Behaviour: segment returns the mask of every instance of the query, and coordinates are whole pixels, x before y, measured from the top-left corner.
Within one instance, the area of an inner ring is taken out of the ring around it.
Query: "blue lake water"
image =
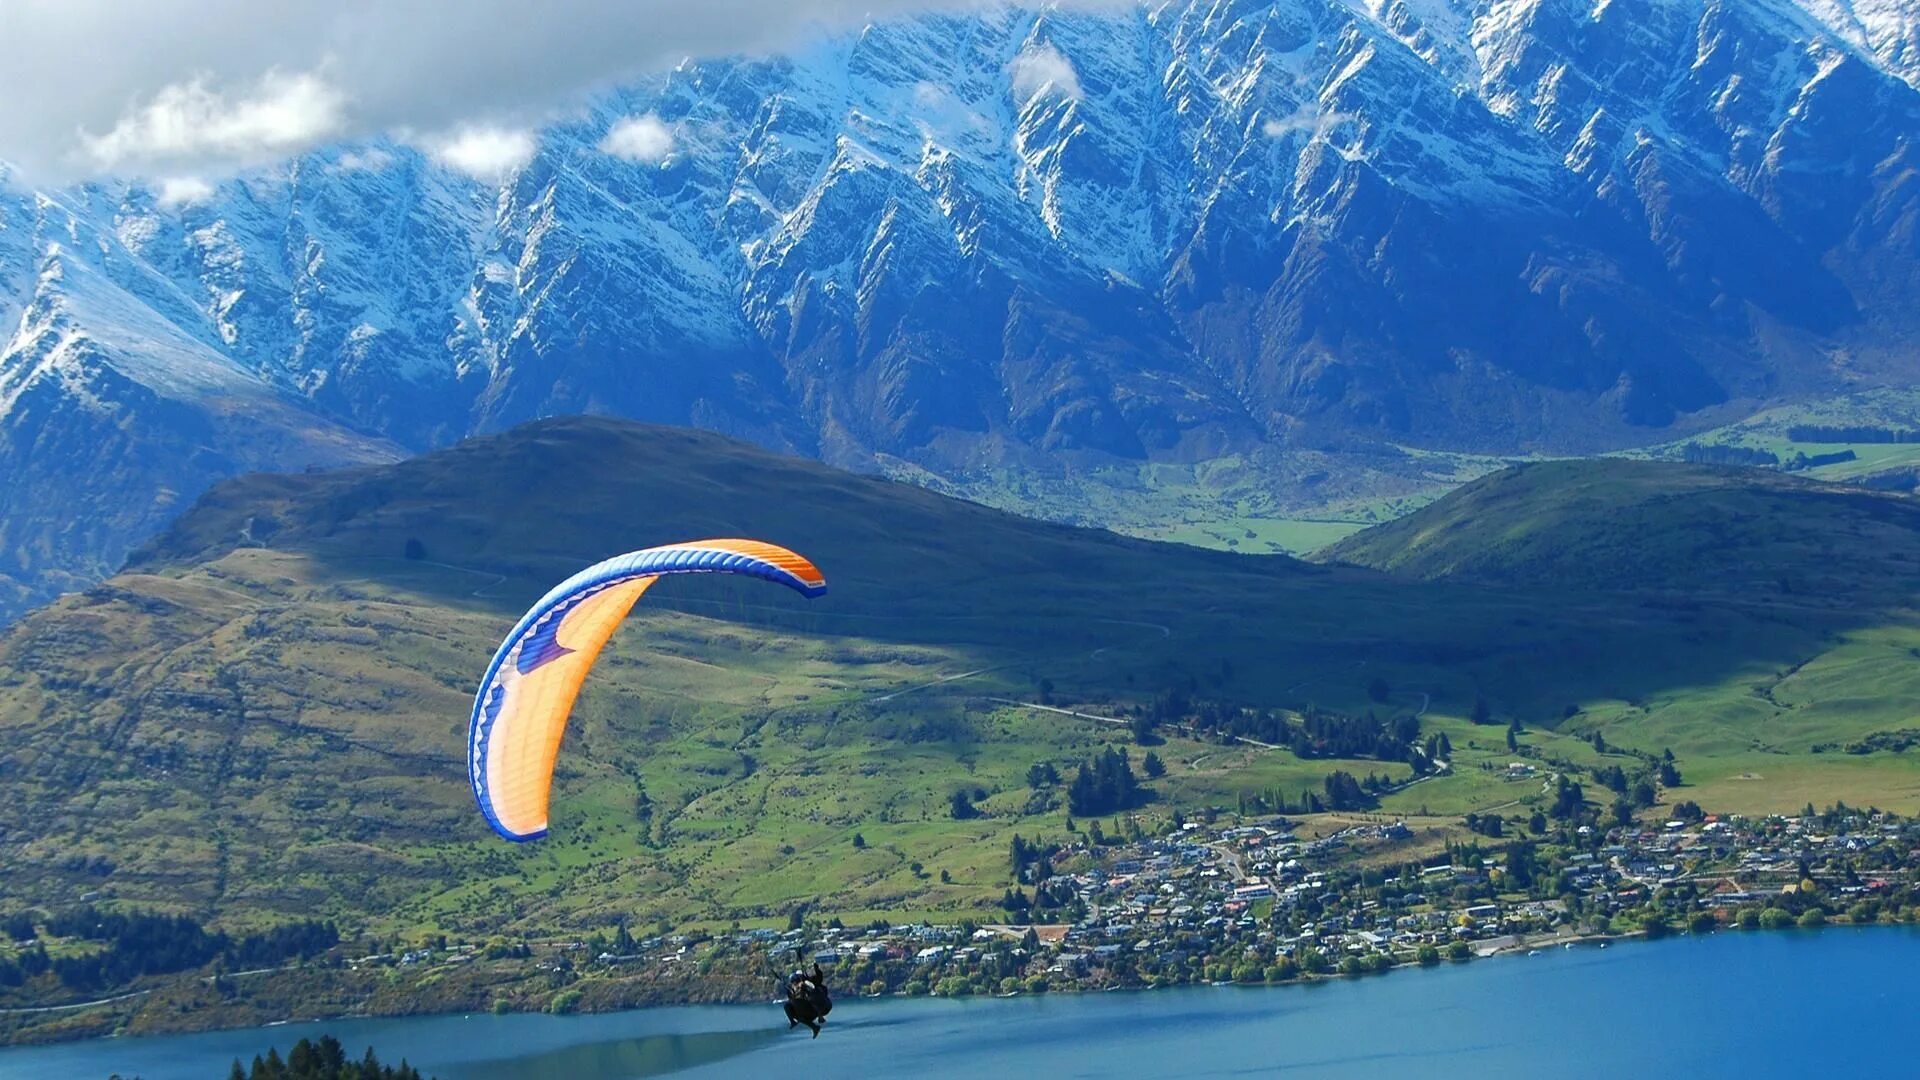
[[[1910,1029],[1920,1010],[1920,928],[1721,933],[1659,942],[1592,945],[1307,986],[1229,987],[972,1000],[845,999],[818,1040],[787,1031],[778,1006],[680,1007],[593,1016],[487,1015],[316,1023],[196,1035],[122,1039],[0,1050],[0,1080],[103,1079],[113,1072],[154,1080],[223,1080],[230,1063],[311,1034],[335,1033],[355,1056],[371,1044],[385,1061],[405,1058],[441,1080],[689,1078],[761,1077],[797,1069],[816,1075],[863,1078],[1165,1077],[1534,1077],[1619,1079],[1622,1075],[1781,1078],[1920,1075]]]

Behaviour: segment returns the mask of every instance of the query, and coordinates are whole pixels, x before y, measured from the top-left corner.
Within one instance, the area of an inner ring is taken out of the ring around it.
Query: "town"
[[[901,926],[810,925],[655,937],[620,953],[602,941],[571,943],[595,967],[686,965],[711,970],[731,957],[747,966],[820,962],[843,993],[959,996],[1212,983],[1272,983],[1332,975],[1354,975],[1631,936],[1649,938],[1727,928],[1770,929],[1920,920],[1920,821],[1842,806],[1792,817],[1715,817],[1682,802],[1673,818],[1602,827],[1593,823],[1551,825],[1536,814],[1522,837],[1427,844],[1404,820],[1350,821],[1313,836],[1305,822],[1282,818],[1184,822],[1160,837],[1106,847],[1088,841],[1047,850],[1017,840],[1012,857],[1024,881],[1049,865],[1058,868],[1026,889],[1009,890],[1005,922]]]
[[[176,1030],[185,1005],[205,1027],[268,1022],[291,1017],[481,1011],[597,1011],[680,1002],[768,1001],[785,972],[819,962],[838,996],[992,996],[1206,984],[1264,984],[1353,976],[1630,937],[1920,921],[1920,819],[1839,806],[1792,816],[1713,816],[1688,801],[1607,825],[1574,790],[1547,814],[1400,819],[1371,814],[1244,815],[1216,809],[1191,822],[1176,812],[1150,832],[1137,816],[1074,831],[1071,844],[1013,840],[1000,914],[939,923],[851,925],[797,908],[785,927],[692,927],[637,939],[623,924],[575,938],[493,936],[484,941],[345,935],[319,922],[229,941],[179,917],[93,913],[85,907],[56,917],[7,916],[0,951],[0,1021],[12,1041],[41,1041],[105,1031]],[[85,1000],[84,1006],[46,1005],[62,989]],[[160,955],[188,957],[171,968],[152,961]]]

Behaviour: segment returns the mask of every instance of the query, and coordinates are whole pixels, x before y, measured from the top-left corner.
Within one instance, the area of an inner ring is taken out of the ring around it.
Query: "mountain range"
[[[1817,392],[1913,381],[1920,372],[1920,0],[1177,0],[1142,7],[1007,9],[888,20],[778,56],[698,60],[606,93],[540,132],[537,153],[506,176],[477,181],[396,140],[329,148],[213,185],[99,182],[42,191],[13,176],[0,200],[0,619],[104,576],[205,487],[242,471],[381,462],[544,415],[602,413],[709,429],[845,466],[953,481],[979,474],[1384,446],[1486,453],[1583,452],[1654,441]],[[614,125],[640,117],[657,136],[638,148],[604,142]]]

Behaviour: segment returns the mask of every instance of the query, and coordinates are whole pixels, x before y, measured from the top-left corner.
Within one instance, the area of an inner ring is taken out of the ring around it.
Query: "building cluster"
[[[1323,837],[1302,838],[1285,819],[1184,826],[1164,836],[1123,845],[1080,845],[1059,853],[1051,893],[1073,895],[1062,919],[1039,925],[1000,923],[741,930],[704,942],[681,935],[647,940],[635,954],[676,962],[715,950],[780,963],[819,961],[842,989],[868,993],[1006,993],[1121,985],[1272,981],[1329,973],[1355,974],[1632,933],[1657,934],[1725,926],[1832,918],[1879,921],[1920,916],[1915,870],[1920,864],[1920,822],[1882,814],[1842,811],[1793,817],[1676,819],[1608,828],[1587,824],[1495,841],[1446,842],[1394,820],[1354,825]]]

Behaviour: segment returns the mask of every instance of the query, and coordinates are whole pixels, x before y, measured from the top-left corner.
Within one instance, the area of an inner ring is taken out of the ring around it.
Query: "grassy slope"
[[[1466,580],[1571,590],[1682,590],[1692,594],[1757,600],[1769,592],[1781,594],[1781,603],[1877,602],[1890,590],[1908,594],[1920,580],[1920,501],[1846,488],[1770,471],[1604,459],[1537,463],[1503,471],[1464,486],[1437,504],[1332,546],[1323,556],[1428,580]]]
[[[1668,746],[1688,759],[1703,802],[1783,809],[1842,796],[1851,801],[1911,806],[1920,790],[1920,774],[1904,755],[1809,754],[1815,744],[1849,742],[1866,733],[1920,726],[1920,628],[1911,609],[1920,581],[1920,504],[1908,497],[1879,494],[1766,471],[1620,461],[1547,462],[1489,476],[1422,511],[1332,546],[1323,556],[1426,580],[1513,582],[1560,590],[1569,599],[1600,594],[1669,606],[1676,616],[1718,608],[1732,633],[1764,635],[1783,623],[1826,626],[1828,636],[1795,659],[1724,679],[1703,672],[1647,695],[1613,693],[1568,699],[1585,710],[1569,729],[1602,729],[1609,741],[1650,750]]]
[[[605,420],[541,423],[389,468],[330,475],[246,478],[221,486],[109,584],[36,613],[0,637],[0,775],[12,797],[0,802],[0,901],[66,902],[89,890],[214,914],[235,925],[297,912],[371,913],[381,925],[556,927],[630,915],[765,920],[812,896],[843,912],[973,909],[1005,888],[1008,837],[1062,834],[1062,809],[1029,811],[1024,771],[1035,759],[1077,760],[1119,731],[987,700],[1030,697],[1043,676],[1074,702],[1137,698],[1174,685],[1260,705],[1364,707],[1367,680],[1388,679],[1394,709],[1417,710],[1455,741],[1460,771],[1389,798],[1390,810],[1459,813],[1537,794],[1475,767],[1509,756],[1496,731],[1461,722],[1477,693],[1537,726],[1578,702],[1613,741],[1673,746],[1719,805],[1761,806],[1827,783],[1834,794],[1920,808],[1920,791],[1901,757],[1840,761],[1807,757],[1810,742],[1889,726],[1907,680],[1885,663],[1914,633],[1890,594],[1871,605],[1720,591],[1687,603],[1616,591],[1506,590],[1160,544],[1029,521],[908,487],[766,454],[714,436]],[[644,544],[715,534],[752,534],[792,545],[822,565],[833,591],[811,605],[758,583],[677,580],[657,588],[602,661],[563,749],[553,837],[524,847],[494,841],[470,806],[461,759],[471,688],[500,633],[552,581],[592,559]],[[1329,768],[1404,771],[1171,741],[1160,806],[1231,805],[1238,792],[1309,787]],[[1827,535],[1839,559],[1891,573],[1911,546],[1872,517]],[[945,798],[961,782],[988,790],[985,819],[951,821]],[[1528,741],[1576,763],[1594,756],[1575,735],[1536,729]],[[1752,559],[1801,558],[1800,547],[1758,546]],[[401,558],[408,538],[424,543],[427,560]],[[634,809],[643,789],[655,810],[644,823]],[[1535,518],[1524,498],[1504,511]]]

